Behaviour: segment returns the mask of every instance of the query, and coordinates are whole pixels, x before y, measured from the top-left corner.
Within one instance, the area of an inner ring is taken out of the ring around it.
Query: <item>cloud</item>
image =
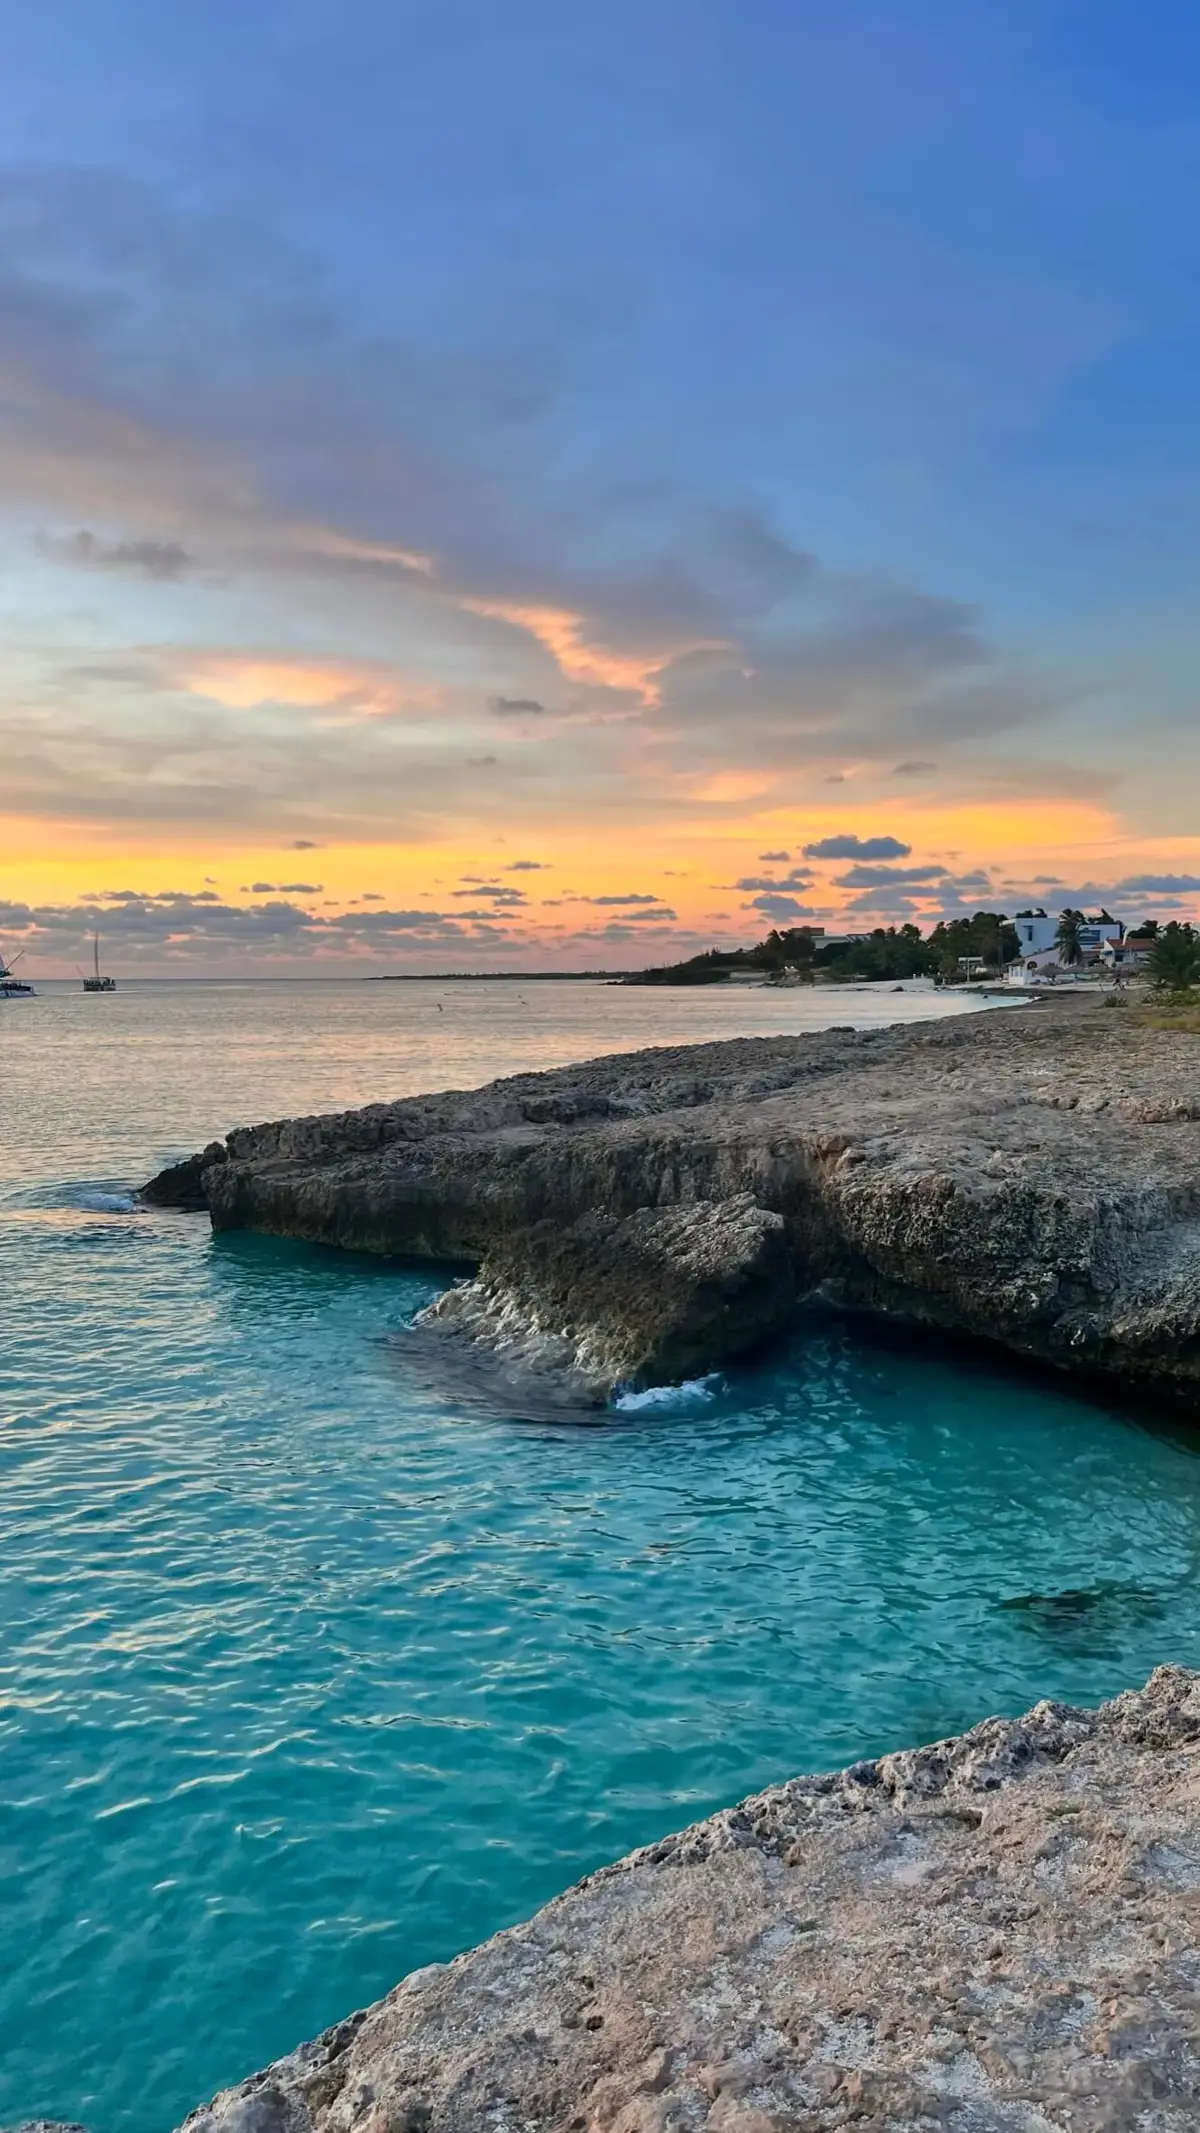
[[[514,907],[527,904],[526,893],[508,884],[480,882],[450,892],[454,899],[474,901],[485,899],[494,902],[499,907]]]
[[[754,897],[747,909],[756,911],[773,924],[777,924],[785,920],[812,918],[819,915],[814,909],[803,904],[791,895],[775,893],[763,893]]]
[[[923,899],[902,890],[894,890],[883,894],[878,891],[864,892],[850,898],[845,907],[845,916],[869,915],[876,919],[886,916],[906,917],[922,913]]]
[[[550,863],[540,862],[529,860],[518,860],[505,866],[504,872],[526,872],[552,870]]]
[[[675,914],[665,910],[662,914],[648,912],[632,913],[626,918],[610,920],[602,926],[569,934],[565,938],[569,942],[584,946],[592,943],[605,945],[637,942],[639,954],[646,954],[648,941],[669,944],[673,958],[705,944],[699,936],[681,935],[674,929]]]
[[[938,767],[935,762],[921,759],[913,759],[898,763],[893,767],[892,776],[913,778],[936,772]]]
[[[851,868],[847,873],[836,877],[836,886],[849,889],[884,888],[932,883],[945,878],[949,870],[939,864],[913,867],[860,864]]]
[[[320,844],[313,840],[298,838],[291,841],[289,848],[297,851],[306,850],[318,850],[323,848]]]
[[[577,410],[597,373],[596,342],[625,317],[626,295],[589,269],[567,303],[464,278],[464,309],[427,340],[374,292],[358,305],[336,272],[254,224],[117,174],[66,169],[11,174],[0,202],[5,260],[0,319],[6,485],[30,524],[58,525],[56,560],[111,578],[86,590],[114,615],[0,710],[6,801],[32,818],[156,835],[187,824],[253,833],[241,849],[276,848],[319,813],[330,842],[433,842],[468,821],[478,850],[502,820],[521,851],[575,810],[621,807],[634,828],[747,804],[733,778],[784,788],[842,762],[911,764],[1045,718],[1054,701],[1041,684],[1002,672],[976,609],[936,590],[827,567],[754,500],[736,496],[714,511],[664,456],[581,445]],[[121,573],[169,578],[194,572],[198,555],[214,580],[213,642],[113,655]],[[830,857],[903,856],[868,842]],[[407,716],[410,699],[427,718],[415,737]]]
[[[791,857],[790,850],[764,851],[758,855],[760,862],[765,863],[777,863],[788,862]]]
[[[380,716],[396,709],[405,695],[404,685],[392,671],[356,663],[315,659],[303,660],[277,655],[210,653],[184,657],[176,663],[174,678],[186,690],[231,708],[243,710],[274,703],[304,708],[356,712],[366,716]]]
[[[151,892],[128,889],[99,891],[94,901],[127,905],[142,904],[172,907],[189,907],[194,904],[219,904],[221,900],[214,890],[207,889],[197,892],[170,890]]]
[[[477,939],[479,930],[438,912],[398,910],[319,916],[287,901],[273,900],[236,907],[210,898],[170,892],[141,896],[125,891],[118,900],[38,907],[0,901],[0,928],[26,946],[31,954],[53,954],[69,959],[85,946],[93,930],[103,930],[113,960],[173,962],[267,953],[302,959],[369,953],[407,942],[464,943]]]
[[[651,910],[631,910],[623,914],[621,923],[630,925],[647,924],[661,924],[676,923],[678,914],[669,906],[661,905]]]
[[[624,691],[648,704],[658,701],[658,678],[671,657],[683,647],[673,645],[659,653],[618,650],[603,641],[608,632],[591,627],[588,615],[559,607],[461,594],[459,603],[466,612],[506,623],[532,637],[552,658],[560,673],[572,683]],[[500,715],[511,715],[514,701],[525,711],[530,705],[518,699],[492,699],[492,708]]]
[[[49,559],[66,566],[131,576],[154,582],[179,582],[195,568],[194,559],[178,541],[150,538],[103,541],[86,528],[67,536],[40,534],[35,542],[39,552]]]
[[[644,905],[661,907],[661,899],[653,894],[636,893],[611,894],[580,898],[582,902],[599,907]]]
[[[884,860],[908,857],[912,847],[889,835],[877,836],[861,839],[856,835],[846,833],[827,837],[804,847],[804,857],[810,859],[849,859]]]
[[[1173,894],[1200,890],[1200,875],[1163,873],[1137,875],[1120,880],[1115,886],[1117,893],[1164,894]]]
[[[1001,671],[980,632],[977,612],[962,602],[914,588],[817,570],[803,599],[765,633],[753,625],[725,646],[694,649],[668,663],[658,675],[659,720],[674,731],[687,730],[704,758],[785,764],[861,756],[866,761],[894,760],[897,740],[974,742],[1048,713],[1045,692]]]
[[[814,877],[808,872],[798,869],[791,869],[785,877],[775,877],[749,876],[741,878],[731,885],[739,891],[762,891],[803,889],[811,886]]]

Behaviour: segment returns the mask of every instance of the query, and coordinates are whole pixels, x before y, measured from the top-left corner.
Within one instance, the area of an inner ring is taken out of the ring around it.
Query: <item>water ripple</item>
[[[22,1121],[0,1182],[0,1281],[7,1340],[0,1361],[0,2032],[0,2118],[79,2118],[101,2133],[160,2133],[200,2098],[389,1987],[408,1967],[445,1957],[533,1907],[589,1867],[772,1778],[954,1729],[990,1708],[1017,1710],[1040,1694],[1097,1698],[1163,1660],[1200,1658],[1200,1472],[1191,1451],[1056,1388],[975,1368],[958,1356],[887,1348],[819,1319],[769,1365],[705,1383],[702,1397],[639,1402],[592,1426],[501,1413],[478,1390],[440,1380],[402,1332],[436,1278],[251,1237],[211,1239],[204,1223],[123,1204],[155,1159],[241,1117],[381,1093],[400,1072],[431,1080],[419,1032],[398,1043],[405,1003],[225,1000],[201,987],[184,1007],[120,993],[100,1026],[79,1013],[24,1026],[6,1063]],[[466,1048],[488,1041],[465,1018],[456,1081],[478,1079]]]

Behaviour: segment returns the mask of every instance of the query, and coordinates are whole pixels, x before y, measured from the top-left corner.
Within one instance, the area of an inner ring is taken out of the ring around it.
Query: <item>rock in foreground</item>
[[[989,1720],[961,1738],[777,1787],[591,1877],[533,1918],[448,1965],[417,1972],[382,2000],[190,2117],[186,2133],[791,2133],[928,2133],[1183,2133],[1200,2123],[1200,2000],[1196,1956],[1200,1868],[1200,1675],[1163,1666],[1145,1686],[1093,1711],[1044,1702],[1019,1721]]]
[[[802,1297],[818,1288],[849,1304],[1001,1341],[1020,1353],[1194,1398],[1200,1390],[1200,1038],[1137,1028],[1122,1011],[1077,1005],[964,1017],[936,1024],[650,1051],[497,1082],[488,1087],[242,1130],[151,1181],[148,1200],[209,1210],[216,1229],[249,1228],[380,1253],[462,1262],[479,1278],[435,1312],[435,1322],[600,1399],[618,1382],[654,1383],[714,1368],[786,1323]]]

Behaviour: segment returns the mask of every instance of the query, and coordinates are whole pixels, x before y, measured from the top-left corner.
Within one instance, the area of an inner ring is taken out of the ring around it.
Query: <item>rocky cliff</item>
[[[389,1995],[188,2118],[185,2133],[695,2133],[934,2133],[1193,2133],[1200,2120],[1200,1975],[1196,1959],[1200,1850],[1200,1676],[1165,1666],[1145,1686],[1093,1711],[1044,1702],[1019,1721],[990,1720],[958,1739],[856,1765],[834,1777],[796,1778],[592,1876],[524,1924],[447,1965],[415,1972]]]
[[[150,1182],[147,1200],[208,1210],[216,1229],[245,1227],[368,1251],[461,1263],[476,1275],[434,1307],[429,1331],[472,1341],[567,1386],[572,1397],[603,1398],[617,1382],[664,1382],[714,1367],[781,1327],[813,1290],[906,1320],[986,1336],[1024,1354],[1194,1398],[1200,1388],[1200,1038],[1137,1028],[1119,1007],[1032,1008],[921,1026],[655,1050],[329,1117],[291,1120],[238,1131]]]

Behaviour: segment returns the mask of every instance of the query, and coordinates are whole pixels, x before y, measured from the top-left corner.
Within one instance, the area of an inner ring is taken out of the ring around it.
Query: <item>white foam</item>
[[[704,1377],[673,1385],[651,1387],[641,1391],[630,1389],[615,1393],[612,1404],[616,1410],[627,1413],[651,1410],[671,1410],[711,1402],[725,1382],[718,1372]]]
[[[136,1205],[134,1198],[127,1193],[88,1190],[79,1194],[74,1204],[85,1211],[106,1212],[134,1212]]]

